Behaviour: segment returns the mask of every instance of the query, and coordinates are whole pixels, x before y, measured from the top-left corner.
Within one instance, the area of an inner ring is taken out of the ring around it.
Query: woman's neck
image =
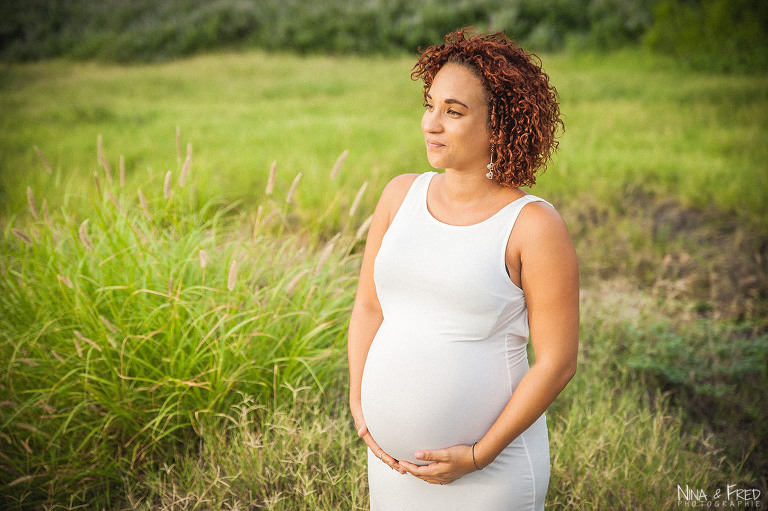
[[[486,199],[491,195],[498,191],[499,185],[494,181],[488,179],[482,172],[461,172],[450,169],[446,169],[443,175],[441,194],[446,202],[457,204],[470,204],[482,199]]]

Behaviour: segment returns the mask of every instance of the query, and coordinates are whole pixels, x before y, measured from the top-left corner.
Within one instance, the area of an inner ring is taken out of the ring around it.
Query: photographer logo
[[[762,508],[761,503],[761,490],[750,488],[741,488],[737,485],[728,484],[723,490],[721,487],[710,493],[701,488],[692,488],[687,485],[677,485],[677,501],[678,507],[707,508],[740,508],[757,509]]]

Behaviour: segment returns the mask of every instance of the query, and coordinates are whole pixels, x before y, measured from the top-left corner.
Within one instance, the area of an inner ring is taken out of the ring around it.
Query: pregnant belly
[[[449,342],[433,335],[418,333],[411,329],[398,331],[383,323],[372,344],[365,364],[361,393],[363,414],[368,428],[373,438],[383,450],[395,458],[423,464],[414,459],[414,452],[423,449],[439,449],[461,444],[472,444],[484,435],[502,411],[510,396],[509,379],[503,341]]]

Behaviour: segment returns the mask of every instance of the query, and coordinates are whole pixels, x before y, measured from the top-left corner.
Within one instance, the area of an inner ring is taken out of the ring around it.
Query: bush
[[[701,0],[690,2],[678,2],[671,0],[663,0],[655,9],[655,23],[645,36],[645,43],[654,51],[671,55],[686,62],[694,68],[718,71],[753,71],[765,72],[768,67],[768,2],[761,0]]]
[[[580,44],[608,49],[637,42],[650,18],[651,0],[519,0],[511,2],[504,0],[429,0],[422,2],[371,0],[333,0],[317,3],[294,0],[219,0],[212,2],[189,0],[170,0],[165,2],[108,0],[103,2],[88,0],[32,1],[7,3],[0,7],[0,56],[5,60],[20,61],[54,57],[99,58],[120,62],[164,60],[221,47],[242,46],[291,50],[300,52],[367,53],[409,52],[441,41],[444,34],[465,26],[476,26],[483,30],[505,30],[512,38],[534,50],[554,50],[563,48],[569,38],[579,40]]]

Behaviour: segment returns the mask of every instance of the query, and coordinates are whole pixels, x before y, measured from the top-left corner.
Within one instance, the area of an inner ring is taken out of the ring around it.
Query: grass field
[[[346,408],[345,333],[366,221],[385,182],[397,173],[428,170],[419,130],[420,86],[408,79],[412,59],[302,57],[256,53],[215,54],[166,64],[122,67],[61,61],[3,67],[0,73],[0,226],[3,232],[0,291],[0,498],[12,508],[39,506],[158,509],[365,509],[367,502],[363,444],[356,439]],[[558,154],[533,191],[556,204],[572,230],[583,272],[580,371],[549,412],[552,453],[551,509],[660,509],[677,505],[677,484],[712,492],[729,484],[766,491],[768,422],[764,404],[768,395],[768,209],[768,77],[682,73],[670,61],[630,53],[544,56],[545,67],[561,94],[567,129]]]
[[[66,178],[91,177],[97,137],[101,133],[111,165],[116,168],[119,155],[124,155],[130,184],[139,184],[147,178],[148,167],[158,174],[177,165],[173,131],[179,125],[184,141],[195,145],[195,165],[201,175],[210,176],[208,194],[256,202],[271,162],[277,159],[282,183],[287,187],[297,171],[314,185],[301,188],[299,196],[311,208],[327,200],[321,184],[339,153],[350,150],[344,181],[374,178],[366,204],[371,205],[382,182],[399,173],[426,167],[418,123],[421,112],[420,86],[408,78],[413,59],[303,58],[248,53],[205,56],[164,65],[120,67],[60,62],[5,67],[0,76],[3,139],[0,143],[2,200],[6,212],[23,209],[25,186],[35,183],[44,188],[51,180],[40,178],[42,168],[32,148],[36,145]],[[618,189],[640,186],[699,208],[714,207],[764,229],[768,224],[764,190],[768,189],[768,147],[763,143],[768,129],[768,78],[682,73],[673,64],[634,53],[605,56],[547,56],[545,67],[561,93],[567,129],[554,167],[540,179],[539,190],[559,202],[586,195],[603,200],[616,199]]]

